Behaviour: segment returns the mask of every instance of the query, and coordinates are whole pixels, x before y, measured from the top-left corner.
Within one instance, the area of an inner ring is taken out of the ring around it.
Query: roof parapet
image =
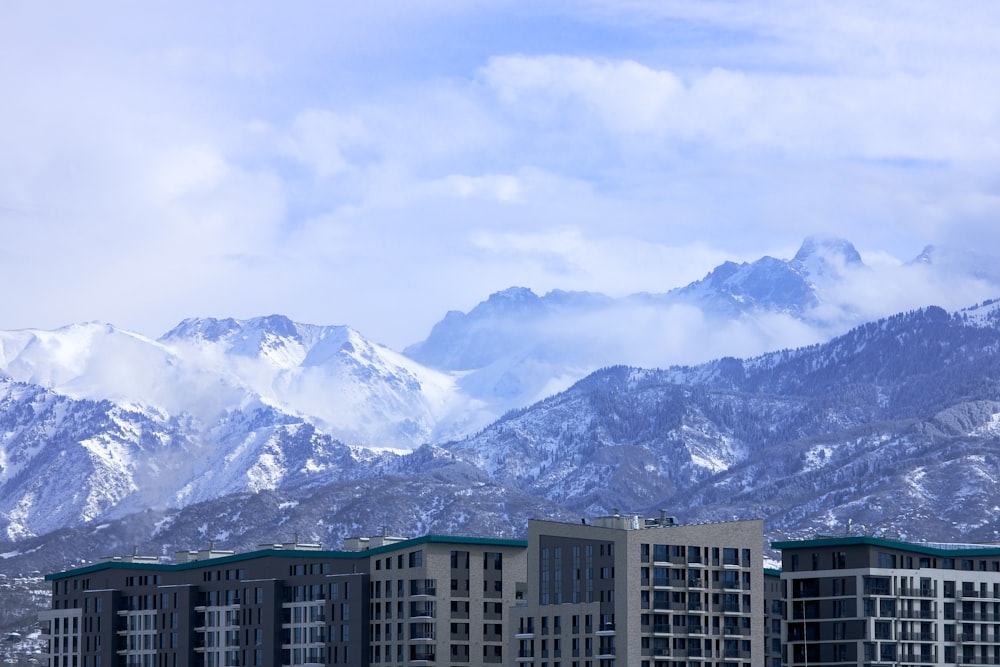
[[[369,550],[405,541],[412,538],[396,536],[383,535],[369,537],[353,537],[345,538],[343,547],[345,551],[354,552]]]

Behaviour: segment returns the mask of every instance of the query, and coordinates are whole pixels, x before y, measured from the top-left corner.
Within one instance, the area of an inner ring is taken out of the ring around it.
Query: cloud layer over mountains
[[[520,409],[565,389],[598,368],[621,364],[649,368],[702,363],[721,357],[745,357],[822,342],[861,323],[931,303],[953,309],[1000,293],[988,266],[941,256],[931,248],[908,265],[868,265],[850,242],[833,238],[809,237],[791,259],[764,257],[749,263],[725,262],[694,283],[661,292],[645,292],[617,298],[597,293],[554,290],[541,296],[522,286],[495,292],[467,313],[449,311],[424,339],[398,352],[373,342],[352,327],[300,324],[278,314],[248,319],[188,318],[157,340],[99,323],[73,325],[53,331],[25,330],[0,333],[0,373],[13,381],[33,384],[76,400],[105,401],[144,413],[154,420],[191,419],[194,431],[208,428],[251,406],[274,410],[351,446],[404,450],[473,433],[510,410]]]
[[[239,317],[279,311],[300,322],[344,322],[397,349],[418,339],[447,308],[470,309],[485,295],[510,286],[599,292],[617,297],[691,282],[722,261],[790,256],[807,229],[848,236],[871,261],[905,262],[928,244],[964,250],[997,246],[1000,92],[999,10],[993,3],[968,0],[917,9],[905,1],[729,2],[492,1],[391,3],[391,11],[358,3],[301,3],[292,8],[256,1],[209,9],[195,2],[148,2],[141,6],[8,3],[0,12],[0,39],[9,55],[0,71],[5,103],[0,110],[0,280],[26,287],[8,292],[0,329],[49,328],[96,318],[153,337],[191,314]],[[906,292],[911,280],[888,290]]]

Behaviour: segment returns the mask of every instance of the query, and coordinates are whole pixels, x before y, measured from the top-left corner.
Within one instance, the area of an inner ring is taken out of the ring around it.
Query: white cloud
[[[550,122],[559,123],[579,107],[597,115],[606,126],[621,132],[655,132],[674,99],[684,91],[680,81],[673,73],[655,70],[632,61],[611,62],[556,56],[527,57],[523,56],[493,57],[480,73],[488,85],[492,86],[503,103],[517,112],[537,113]]]
[[[311,109],[299,113],[293,121],[291,135],[284,143],[285,150],[293,157],[312,168],[317,178],[327,179],[351,170],[357,167],[350,153],[362,154],[367,150],[372,150],[375,143],[372,133],[359,116]]]
[[[578,120],[587,114],[595,117],[606,132],[628,135],[642,133],[647,143],[639,145],[652,152],[684,142],[704,142],[713,152],[736,153],[749,150],[807,155],[815,159],[920,160],[935,162],[970,159],[1000,158],[1000,144],[991,138],[1000,120],[1000,84],[985,91],[982,75],[957,73],[916,75],[903,71],[832,76],[827,73],[737,72],[716,67],[683,80],[673,71],[654,69],[632,61],[611,62],[556,56],[507,56],[492,58],[481,75],[496,92],[498,99],[516,115],[527,114],[531,120],[543,122],[550,131],[589,132],[593,126]]]
[[[155,336],[184,316],[283,312],[299,319],[350,324],[397,347],[421,337],[447,309],[470,307],[490,292],[513,284],[609,292],[663,291],[698,278],[724,259],[749,260],[790,247],[815,230],[836,233],[891,257],[910,258],[928,241],[988,247],[998,241],[1000,152],[1000,8],[974,2],[914,8],[906,2],[663,2],[512,3],[393,3],[392,10],[354,3],[329,7],[317,2],[291,9],[251,1],[236,9],[181,2],[129,8],[15,5],[0,10],[0,41],[11,56],[0,61],[0,224],[4,225],[0,278],[32,287],[9,296],[1,327],[52,326],[96,317]],[[873,313],[916,295],[936,295],[934,281],[914,279],[868,297]],[[979,294],[976,284],[953,293]]]
[[[199,146],[190,146],[173,150],[162,158],[159,163],[152,165],[152,185],[153,195],[159,200],[171,200],[188,195],[207,192],[219,186],[226,176],[228,169],[225,159],[216,152],[208,148]]]
[[[216,77],[224,79],[251,80],[264,79],[277,73],[275,63],[256,49],[246,44],[235,45],[227,50],[187,44],[174,44],[166,48],[162,55],[163,62],[168,70],[176,75],[188,77]]]
[[[509,175],[500,175],[491,174],[482,176],[451,175],[437,182],[449,191],[462,198],[483,196],[502,201],[511,201],[517,199],[521,191],[521,183],[516,177]]]

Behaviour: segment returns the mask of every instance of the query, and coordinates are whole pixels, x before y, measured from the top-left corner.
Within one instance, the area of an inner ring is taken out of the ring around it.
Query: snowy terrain
[[[850,272],[867,270],[849,242],[809,239],[793,259],[722,265],[703,280],[678,290],[616,299],[596,294],[554,292],[541,296],[519,287],[496,293],[467,314],[449,313],[424,341],[399,353],[369,341],[349,327],[299,324],[277,315],[248,319],[188,319],[157,340],[92,322],[56,330],[0,332],[0,541],[9,541],[9,554],[60,529],[103,525],[109,535],[127,525],[148,539],[154,512],[161,539],[181,528],[225,540],[248,534],[226,510],[233,498],[283,498],[251,530],[265,531],[300,521],[322,541],[337,540],[352,526],[364,531],[402,522],[457,531],[519,530],[520,520],[544,507],[552,514],[600,513],[619,506],[640,510],[668,507],[703,519],[761,514],[782,530],[833,529],[848,519],[871,526],[890,508],[903,518],[929,516],[934,502],[957,512],[947,532],[985,534],[993,501],[991,447],[1000,431],[997,384],[998,308],[992,300],[952,314],[938,308],[921,309],[862,324],[828,341],[773,352],[725,356],[704,363],[641,368],[618,330],[586,325],[628,312],[696,312],[723,331],[780,316],[812,328]],[[188,526],[183,514],[208,511],[217,518]],[[946,480],[958,470],[970,486],[958,490]],[[884,461],[904,462],[890,474],[881,470]],[[907,491],[882,498],[888,483]],[[414,509],[399,506],[420,497]]]

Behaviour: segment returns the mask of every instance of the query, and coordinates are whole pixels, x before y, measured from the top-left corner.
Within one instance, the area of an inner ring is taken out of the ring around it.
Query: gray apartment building
[[[394,667],[452,664],[461,667],[497,665],[503,662],[507,619],[525,579],[525,541],[432,536],[410,539],[383,537],[347,540],[343,551],[325,551],[317,545],[290,544],[268,545],[244,554],[213,550],[181,553],[169,564],[137,556],[114,559],[48,576],[52,586],[52,608],[39,616],[49,640],[50,667],[237,667],[245,665],[336,665],[358,667],[384,663]]]
[[[788,594],[784,632],[785,663],[791,667],[839,667],[955,665],[1000,665],[1000,545],[950,544],[917,544],[865,536],[847,536],[775,543],[771,546],[782,551],[782,579]]]
[[[782,631],[785,614],[785,602],[786,598],[784,582],[782,582],[780,570],[764,568],[764,659],[763,666],[768,667],[782,667],[783,657]]]
[[[763,527],[761,520],[681,525],[665,515],[652,519],[620,514],[577,523],[532,520],[528,528],[527,598],[512,611],[510,652],[520,667],[757,667],[764,664]]]

